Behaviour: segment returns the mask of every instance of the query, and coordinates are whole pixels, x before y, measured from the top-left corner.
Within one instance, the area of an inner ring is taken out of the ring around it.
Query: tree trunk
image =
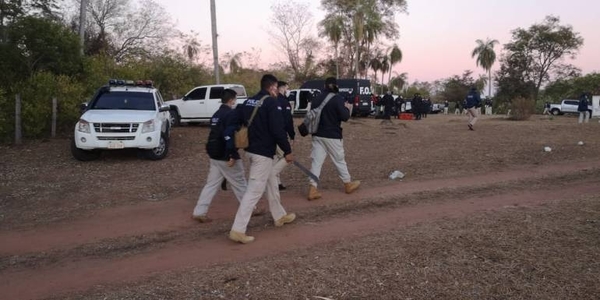
[[[81,0],[80,11],[79,29],[80,47],[81,47],[80,52],[82,56],[84,55],[85,47],[85,34],[86,16],[87,0]]]
[[[336,79],[339,79],[339,59],[338,46],[336,42],[335,49],[335,57],[336,73]]]
[[[359,42],[358,38],[356,38],[355,45],[355,79],[360,79],[359,66]]]
[[[492,85],[493,83],[491,75],[491,67],[488,71],[489,75],[488,80],[489,90],[489,94],[488,96],[491,100],[492,96]]]

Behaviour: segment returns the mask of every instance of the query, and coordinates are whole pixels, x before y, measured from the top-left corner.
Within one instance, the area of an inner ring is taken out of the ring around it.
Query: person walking
[[[233,241],[245,244],[255,240],[253,236],[246,235],[247,226],[250,220],[254,207],[265,192],[269,205],[269,209],[273,218],[275,227],[279,227],[294,221],[297,216],[293,213],[287,213],[281,204],[276,175],[274,170],[275,162],[274,158],[277,146],[282,150],[285,161],[289,163],[294,160],[291,147],[288,141],[281,111],[283,109],[277,100],[277,89],[278,81],[275,76],[268,74],[261,78],[261,91],[247,100],[236,108],[235,114],[228,123],[232,126],[240,126],[244,123],[248,128],[248,138],[249,144],[245,151],[250,164],[248,185],[236,214],[235,219],[228,237]]]
[[[456,102],[455,103],[455,109],[454,114],[456,115],[460,115],[461,113],[460,105],[458,101]]]
[[[388,91],[384,97],[382,99],[382,105],[384,109],[384,113],[383,118],[385,120],[390,120],[393,112],[394,102],[393,96],[391,95],[391,91]]]
[[[589,103],[587,94],[583,93],[582,93],[580,97],[578,108],[579,116],[578,123],[580,124],[584,122],[587,123],[589,122],[589,109],[588,107]]]
[[[222,182],[226,180],[231,184],[234,194],[238,201],[241,201],[247,186],[243,165],[237,150],[234,146],[227,147],[226,141],[229,140],[226,134],[226,128],[227,120],[230,116],[236,103],[236,91],[229,89],[225,89],[222,94],[221,105],[211,118],[210,131],[206,145],[206,151],[209,157],[209,171],[207,177],[206,183],[201,192],[196,205],[193,211],[192,218],[203,223],[212,221],[207,215],[208,209]]]
[[[547,101],[546,100],[544,107],[543,115],[550,114],[550,107],[551,107],[549,102]]]
[[[480,107],[481,99],[479,93],[475,87],[471,87],[471,88],[465,100],[465,108],[469,117],[469,121],[468,126],[469,130],[474,130],[474,126],[477,121],[478,112],[476,108]]]
[[[411,104],[411,109],[414,115],[415,120],[421,120],[421,116],[423,103],[423,100],[419,93],[415,93]]]
[[[449,103],[446,99],[444,102],[444,115],[448,115],[449,109]]]
[[[295,137],[295,133],[291,108],[291,106],[286,96],[288,88],[287,82],[279,81],[278,84],[278,97],[277,99],[282,110],[281,110],[284,123],[285,130],[289,139],[290,145],[293,146]],[[287,189],[282,183],[280,178],[280,174],[287,164],[282,151],[281,148],[277,147],[275,161],[276,159],[275,168],[279,192]]]
[[[314,100],[310,107],[317,108],[331,92],[335,94],[323,108],[321,114],[317,132],[312,135],[311,166],[311,172],[318,177],[320,176],[323,163],[327,155],[330,156],[338,172],[340,178],[344,184],[345,192],[348,194],[352,193],[361,186],[359,180],[352,181],[345,159],[341,122],[346,122],[349,118],[350,104],[346,103],[338,94],[337,80],[333,77],[326,78],[324,93]],[[315,200],[323,197],[318,190],[318,185],[314,180],[310,179],[309,186],[308,200]]]

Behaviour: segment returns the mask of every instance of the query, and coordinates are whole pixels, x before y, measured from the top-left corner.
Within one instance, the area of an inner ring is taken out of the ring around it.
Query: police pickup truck
[[[578,108],[579,104],[579,100],[568,99],[564,99],[560,104],[551,104],[550,109],[550,113],[554,115],[562,115],[566,113],[579,113]],[[592,105],[588,105],[588,109],[591,114],[592,111]]]
[[[165,102],[171,107],[170,112],[171,124],[176,127],[182,123],[208,123],[213,114],[218,110],[221,105],[221,99],[224,89],[231,89],[237,92],[237,96],[236,104],[242,104],[247,98],[245,86],[237,84],[221,84],[219,85],[198,86],[189,91],[185,96],[180,99],[167,101]]]
[[[339,89],[339,95],[347,102],[353,104],[352,115],[365,116],[369,116],[374,109],[371,99],[371,85],[370,80],[354,79],[338,79],[337,81]],[[324,88],[325,80],[309,80],[301,85],[300,89],[309,89],[313,90],[316,89],[321,90]]]
[[[131,148],[141,149],[147,158],[154,160],[163,159],[168,154],[170,129],[169,116],[169,105],[165,104],[159,90],[153,87],[151,81],[138,81],[110,80],[109,84],[100,88],[88,103],[84,103],[81,108],[82,114],[74,129],[74,137],[71,144],[71,153],[77,160],[86,161],[97,159],[103,150]]]

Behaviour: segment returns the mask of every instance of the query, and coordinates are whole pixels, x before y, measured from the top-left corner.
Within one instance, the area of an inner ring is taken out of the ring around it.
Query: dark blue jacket
[[[257,111],[257,114],[248,128],[249,147],[244,150],[247,152],[271,158],[276,154],[276,146],[279,146],[286,155],[291,153],[291,149],[284,126],[282,108],[274,97],[267,97]],[[243,124],[247,125],[250,118],[255,107],[264,96],[269,94],[265,91],[261,91],[256,95],[248,99],[242,104],[237,106],[234,115],[228,119],[228,129],[238,128]]]
[[[578,111],[581,112],[585,112],[589,110],[588,105],[588,101],[586,96],[581,96],[579,102],[578,107]]]
[[[206,149],[207,153],[211,159],[227,161],[231,158],[236,159],[240,158],[237,150],[233,147],[227,147],[227,142],[232,141],[230,136],[226,135],[226,127],[228,119],[233,115],[233,110],[228,106],[223,103],[214,115],[212,116],[210,124],[211,129],[208,137],[208,141],[206,145]]]
[[[313,136],[335,139],[343,139],[342,134],[341,121],[346,122],[350,117],[349,110],[344,105],[345,100],[337,93],[322,109],[318,130]],[[311,108],[316,108],[322,103],[329,93],[334,92],[326,88],[320,95],[312,100],[311,104]]]
[[[480,105],[481,99],[479,94],[475,89],[471,89],[465,100],[466,101],[465,108],[469,109],[470,108],[477,107]]]
[[[295,140],[295,133],[292,113],[291,108],[291,106],[288,100],[284,95],[280,94],[278,96],[278,100],[279,104],[282,108],[284,122],[285,126],[285,130],[291,140]]]

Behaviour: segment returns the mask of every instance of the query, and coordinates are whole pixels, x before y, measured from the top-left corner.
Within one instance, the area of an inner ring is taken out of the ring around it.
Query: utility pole
[[[80,51],[81,55],[84,55],[85,41],[85,34],[86,16],[87,0],[81,0],[80,9],[79,31],[80,43],[80,47],[81,47]]]
[[[220,84],[219,64],[218,59],[218,44],[217,39],[218,35],[217,32],[216,11],[215,0],[211,0],[210,2],[211,8],[211,19],[212,37],[213,51],[214,69],[216,84]]]

